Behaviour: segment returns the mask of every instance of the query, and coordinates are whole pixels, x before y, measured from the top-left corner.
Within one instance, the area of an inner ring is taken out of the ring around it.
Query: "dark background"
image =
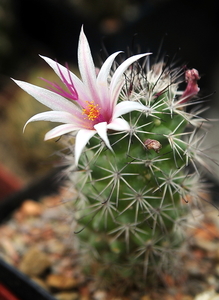
[[[8,31],[12,48],[2,57],[1,74],[12,76],[16,72],[39,60],[38,53],[48,55],[62,62],[76,62],[78,37],[82,23],[94,54],[98,54],[101,48],[102,40],[109,54],[117,50],[123,50],[132,45],[134,35],[135,45],[139,44],[142,50],[157,53],[162,40],[164,40],[161,52],[179,58],[179,64],[186,64],[199,70],[202,77],[201,84],[209,93],[213,91],[212,78],[215,74],[219,53],[218,33],[219,23],[219,2],[215,0],[206,1],[168,0],[153,1],[141,0],[134,1],[130,0],[106,0],[102,1],[94,0],[79,1],[69,0],[15,0],[9,2],[13,21]],[[7,0],[1,0],[4,4]]]

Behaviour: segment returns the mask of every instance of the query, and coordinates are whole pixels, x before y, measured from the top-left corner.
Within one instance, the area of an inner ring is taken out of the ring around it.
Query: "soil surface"
[[[156,288],[152,288],[145,283],[145,290],[140,292],[130,288],[128,295],[120,295],[115,291],[105,290],[101,288],[96,284],[95,280],[87,279],[77,262],[77,255],[74,251],[74,234],[71,229],[71,216],[69,208],[70,202],[64,202],[68,197],[66,190],[60,189],[59,193],[55,195],[42,197],[39,202],[27,199],[23,203],[20,208],[15,211],[8,221],[0,226],[0,256],[6,261],[19,269],[47,290],[59,300],[155,300],[159,299],[168,300],[219,300],[219,221],[217,209],[209,204],[196,227],[188,229],[187,238],[180,252],[180,259],[179,263],[181,270],[180,276],[162,274],[163,285]]]

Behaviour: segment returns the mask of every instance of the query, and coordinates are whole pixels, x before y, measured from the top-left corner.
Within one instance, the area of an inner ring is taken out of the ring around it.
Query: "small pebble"
[[[61,293],[55,294],[56,299],[59,300],[78,300],[80,299],[79,294],[75,292],[71,292],[67,293],[68,292],[63,292]]]
[[[49,287],[58,289],[63,290],[70,289],[74,288],[78,286],[78,281],[74,278],[69,278],[65,276],[57,274],[51,274],[47,276],[46,282]]]
[[[219,294],[215,294],[217,293],[213,290],[208,290],[210,291],[206,291],[197,295],[194,299],[195,300],[219,300]]]
[[[40,286],[46,290],[49,291],[48,287],[45,282],[45,281],[37,277],[32,277],[30,278]]]
[[[140,300],[152,300],[150,296],[149,295],[145,295],[141,297]]]
[[[32,200],[26,200],[22,205],[20,209],[21,213],[26,216],[38,216],[42,214],[42,205],[39,203]]]
[[[22,259],[19,266],[19,269],[27,275],[32,276],[39,276],[45,272],[51,265],[51,263],[47,255],[41,251],[36,247],[33,247],[29,249]]]
[[[107,293],[105,291],[101,290],[98,290],[94,292],[93,297],[94,300],[106,300],[107,298]]]

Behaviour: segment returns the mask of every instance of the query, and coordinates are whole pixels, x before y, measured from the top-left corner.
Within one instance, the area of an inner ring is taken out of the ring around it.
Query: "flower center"
[[[88,119],[92,121],[96,120],[99,117],[100,113],[100,109],[98,104],[94,104],[94,101],[86,101],[87,105],[83,110],[82,108],[82,113],[83,115],[87,115]]]

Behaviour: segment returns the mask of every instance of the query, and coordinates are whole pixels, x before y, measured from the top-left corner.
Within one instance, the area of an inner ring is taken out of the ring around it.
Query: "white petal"
[[[67,133],[72,132],[76,130],[77,130],[79,129],[75,126],[71,124],[65,124],[57,126],[48,132],[46,134],[44,140],[47,140],[58,137]]]
[[[117,119],[112,120],[112,122],[107,125],[107,129],[109,129],[117,131],[128,131],[130,130],[130,126],[128,122],[123,119],[119,118],[115,118]]]
[[[97,98],[98,96],[96,84],[96,75],[95,68],[89,45],[86,37],[83,31],[83,27],[82,26],[79,38],[78,55],[78,64],[83,83],[84,83],[87,87],[93,100]]]
[[[96,131],[94,130],[90,130],[82,129],[81,131],[80,129],[76,136],[75,143],[75,164],[77,167],[79,159],[82,152],[84,148],[92,136],[93,137],[96,133]]]
[[[43,112],[35,115],[29,119],[26,123],[24,127],[24,131],[26,127],[30,122],[39,121],[49,121],[54,122],[69,123],[74,124],[75,122],[74,116],[72,114],[65,112],[53,111],[49,111],[47,112]]]
[[[105,143],[108,148],[112,151],[113,151],[110,145],[107,134],[107,122],[103,122],[96,124],[94,127],[98,134]]]
[[[138,102],[132,101],[123,101],[116,105],[113,114],[113,119],[118,117],[122,115],[135,110],[140,111],[148,110],[149,108]]]
[[[15,83],[19,86],[25,91],[32,96],[41,103],[50,108],[54,110],[67,111],[73,114],[77,111],[80,111],[78,107],[74,104],[63,97],[53,92],[43,88],[27,83],[22,81],[14,80]]]
[[[78,102],[81,104],[80,102],[81,100],[85,101],[89,101],[92,99],[89,99],[87,93],[86,95],[86,90],[84,85],[80,79],[73,73],[65,67],[53,60],[47,57],[43,56],[40,55],[40,57],[46,61],[46,62],[54,71],[59,77],[61,80],[62,82],[62,77],[60,73],[60,71],[61,71],[63,75],[70,85],[72,81],[77,92],[79,96]],[[71,77],[71,82],[69,76],[69,74]]]
[[[97,78],[97,82],[98,84],[102,82],[107,82],[110,70],[112,66],[113,62],[118,54],[122,52],[121,51],[117,51],[119,52],[116,52],[109,56],[103,64],[98,74]]]
[[[120,91],[122,86],[121,81],[121,77],[128,67],[133,63],[139,59],[145,56],[150,54],[151,53],[146,53],[144,54],[140,54],[132,56],[125,60],[116,70],[112,78],[110,85],[111,94],[111,98],[113,102],[112,105],[115,105],[115,102],[118,101],[118,95]]]

